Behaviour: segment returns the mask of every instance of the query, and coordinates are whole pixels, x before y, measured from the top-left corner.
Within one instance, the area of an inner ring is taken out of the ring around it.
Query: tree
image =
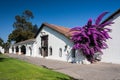
[[[86,57],[90,62],[93,62],[94,58],[93,60],[93,56],[96,54],[94,53],[101,52],[102,54],[102,49],[104,49],[108,48],[107,43],[106,45],[106,40],[110,38],[111,38],[108,33],[109,32],[111,32],[111,29],[105,27],[107,26],[111,26],[109,25],[113,24],[113,22],[109,22],[101,23],[102,18],[109,12],[105,12],[103,13],[99,16],[98,17],[95,22],[95,24],[92,24],[92,19],[89,19],[86,25],[82,27],[76,27],[71,29],[70,32],[73,32],[72,38],[71,39],[74,43],[73,49],[77,49],[81,50]]]
[[[9,52],[10,42],[8,40],[7,42],[3,44],[3,47],[5,51],[5,53],[8,53]]]
[[[0,38],[0,46],[3,46],[4,42],[2,38]]]
[[[9,50],[10,42],[9,41],[5,42],[4,42],[2,38],[0,38],[0,45],[3,49],[4,47],[5,52],[8,52]]]
[[[38,30],[38,26],[35,24],[33,27],[32,32],[36,34]]]
[[[21,14],[23,15],[16,15],[15,18],[16,21],[13,23],[13,26],[14,30],[13,31],[9,36],[8,40],[13,41],[17,42],[15,43],[22,41],[32,38],[34,38],[35,35],[38,29],[37,26],[38,25],[34,25],[29,21],[34,18],[33,14],[30,10],[26,10]]]

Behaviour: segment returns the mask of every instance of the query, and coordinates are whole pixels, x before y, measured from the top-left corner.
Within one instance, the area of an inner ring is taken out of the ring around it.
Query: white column
[[[14,46],[14,54],[16,54],[16,46]]]
[[[32,50],[32,56],[35,57],[36,57],[38,53],[37,48],[38,50],[37,46],[36,41],[33,45]]]
[[[19,50],[19,54],[18,52],[19,56],[21,53],[21,45],[18,46]]]
[[[26,50],[26,54],[24,55],[29,56],[30,56],[29,53],[29,46],[27,45],[25,46]]]
[[[9,53],[12,53],[12,46],[10,46],[9,51]]]
[[[24,44],[25,47],[25,51],[26,49],[25,55],[28,56],[28,48],[27,44],[25,46]]]

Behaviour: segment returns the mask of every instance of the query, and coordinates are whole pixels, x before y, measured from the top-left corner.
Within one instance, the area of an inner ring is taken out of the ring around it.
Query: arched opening
[[[32,49],[33,48],[29,47],[30,53],[30,57],[32,54]]]
[[[16,52],[18,55],[19,50],[18,46],[16,46]]]
[[[62,48],[59,48],[59,57],[62,57]]]
[[[39,46],[39,53],[42,57],[42,50]]]
[[[49,48],[50,55],[52,55],[52,47]]]
[[[21,48],[21,50],[22,54],[26,54],[26,47],[23,45]]]

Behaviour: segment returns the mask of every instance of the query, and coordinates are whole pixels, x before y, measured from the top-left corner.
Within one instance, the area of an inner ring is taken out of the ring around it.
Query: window
[[[75,49],[72,49],[72,58],[75,58]]]
[[[65,47],[64,51],[68,50],[67,49],[67,45],[65,45]]]
[[[52,54],[52,47],[49,48],[50,54],[51,56]]]
[[[39,46],[39,53],[42,57],[42,50]]]
[[[62,57],[62,48],[59,48],[59,57]]]
[[[31,56],[32,54],[32,49],[33,48],[29,47],[30,53]]]

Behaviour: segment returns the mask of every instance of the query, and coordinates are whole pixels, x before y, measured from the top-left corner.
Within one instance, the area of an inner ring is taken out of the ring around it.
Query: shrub
[[[105,27],[107,26],[111,26],[110,25],[114,23],[112,22],[107,22],[101,23],[102,18],[109,12],[103,12],[96,20],[94,24],[91,23],[93,22],[92,19],[89,19],[87,23],[87,24],[82,27],[76,27],[71,29],[70,32],[73,32],[72,35],[71,39],[74,43],[73,49],[80,49],[89,61],[91,62],[93,61],[93,57],[95,53],[99,52],[102,53],[102,49],[104,49],[108,48],[107,43],[106,45],[106,40],[110,38],[111,38],[108,33],[109,32],[111,32],[111,29]]]

